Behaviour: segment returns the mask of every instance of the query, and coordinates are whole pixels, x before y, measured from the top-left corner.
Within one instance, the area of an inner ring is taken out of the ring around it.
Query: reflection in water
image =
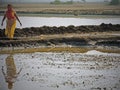
[[[81,53],[73,53],[63,52],[59,53],[47,52],[24,53],[14,54],[14,59],[13,61],[13,57],[11,54],[6,60],[6,67],[7,67],[6,74],[3,73],[5,77],[6,77],[6,82],[9,83],[11,82],[13,83],[11,85],[9,84],[9,89],[12,88],[15,90],[120,90],[120,77],[119,73],[120,69],[120,55],[118,54],[111,54],[98,52],[94,50],[88,52],[83,54]],[[0,55],[0,66],[3,64],[6,57],[6,53],[5,55]],[[4,82],[0,81],[0,90],[6,90],[6,88]],[[19,75],[20,81],[19,81],[15,83],[11,80],[7,79],[9,77],[13,78],[15,81],[19,73]],[[24,71],[19,70],[21,71],[18,72],[17,67],[23,67]],[[1,81],[4,78],[0,78]],[[0,74],[1,76],[1,71]]]
[[[6,70],[7,70],[5,74],[3,67],[4,69],[4,66],[2,66],[2,72],[4,76],[6,83],[8,83],[8,89],[12,89],[13,87],[13,85],[15,82],[22,69],[22,67],[17,74],[16,69],[16,67],[14,61],[14,59],[12,55],[13,54],[9,55],[6,59]]]

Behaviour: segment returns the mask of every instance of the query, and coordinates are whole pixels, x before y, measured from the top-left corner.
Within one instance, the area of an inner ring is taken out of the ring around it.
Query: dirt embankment
[[[78,33],[76,34],[80,33],[84,33],[97,32],[103,32],[116,31],[120,31],[120,25],[118,24],[114,25],[110,24],[106,24],[102,23],[101,25],[96,25],[82,26],[75,26],[71,25],[67,27],[63,26],[57,27],[55,26],[51,27],[47,26],[39,27],[22,28],[22,29],[17,28],[15,32],[15,37],[23,37],[27,36],[25,37],[32,36],[37,36],[45,34],[44,35],[58,34],[73,33]],[[2,31],[0,28],[0,37],[5,37],[4,32],[4,28]]]
[[[12,46],[17,47],[19,46],[26,47],[43,46],[54,46],[59,45],[59,46],[63,45],[78,46],[106,46],[110,47],[114,46],[118,48],[120,47],[120,37],[119,33],[114,33],[119,35],[113,35],[113,33],[110,33],[108,36],[107,33],[112,32],[119,32],[120,30],[120,26],[118,23],[117,25],[107,24],[102,23],[101,25],[81,26],[72,26],[72,25],[67,27],[63,26],[57,27],[54,26],[54,27],[45,26],[41,27],[34,27],[19,29],[17,28],[15,32],[15,38],[13,40],[9,40],[5,37],[4,33],[4,29],[0,30],[0,47],[8,47]]]

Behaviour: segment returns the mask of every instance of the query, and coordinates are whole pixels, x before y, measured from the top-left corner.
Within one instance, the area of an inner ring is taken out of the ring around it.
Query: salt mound
[[[108,53],[99,52],[101,51],[92,50],[87,52],[84,54],[93,55],[103,55],[104,53],[104,55]]]
[[[120,56],[120,54],[114,53],[104,53],[99,51],[93,50],[91,50],[87,52],[84,54],[91,55],[101,55],[114,56]]]

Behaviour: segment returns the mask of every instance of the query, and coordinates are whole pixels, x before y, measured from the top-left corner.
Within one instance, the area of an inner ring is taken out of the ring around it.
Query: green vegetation
[[[64,2],[63,2],[59,0],[54,0],[56,1],[49,3],[52,4],[73,4],[73,0],[68,1]]]
[[[86,2],[86,0],[82,0],[82,2]]]
[[[119,5],[119,0],[111,0],[110,5]]]
[[[60,0],[56,0],[53,2],[50,3],[52,4],[60,4],[62,2]]]

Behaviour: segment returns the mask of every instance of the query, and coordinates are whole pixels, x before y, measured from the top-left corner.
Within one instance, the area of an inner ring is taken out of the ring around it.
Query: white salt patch
[[[85,54],[93,55],[97,55],[106,54],[108,53],[99,52],[101,51],[92,50],[90,51],[89,51]]]
[[[104,53],[99,51],[93,50],[91,50],[87,52],[84,54],[91,55],[103,55],[116,56],[120,56],[120,54],[114,53]]]

